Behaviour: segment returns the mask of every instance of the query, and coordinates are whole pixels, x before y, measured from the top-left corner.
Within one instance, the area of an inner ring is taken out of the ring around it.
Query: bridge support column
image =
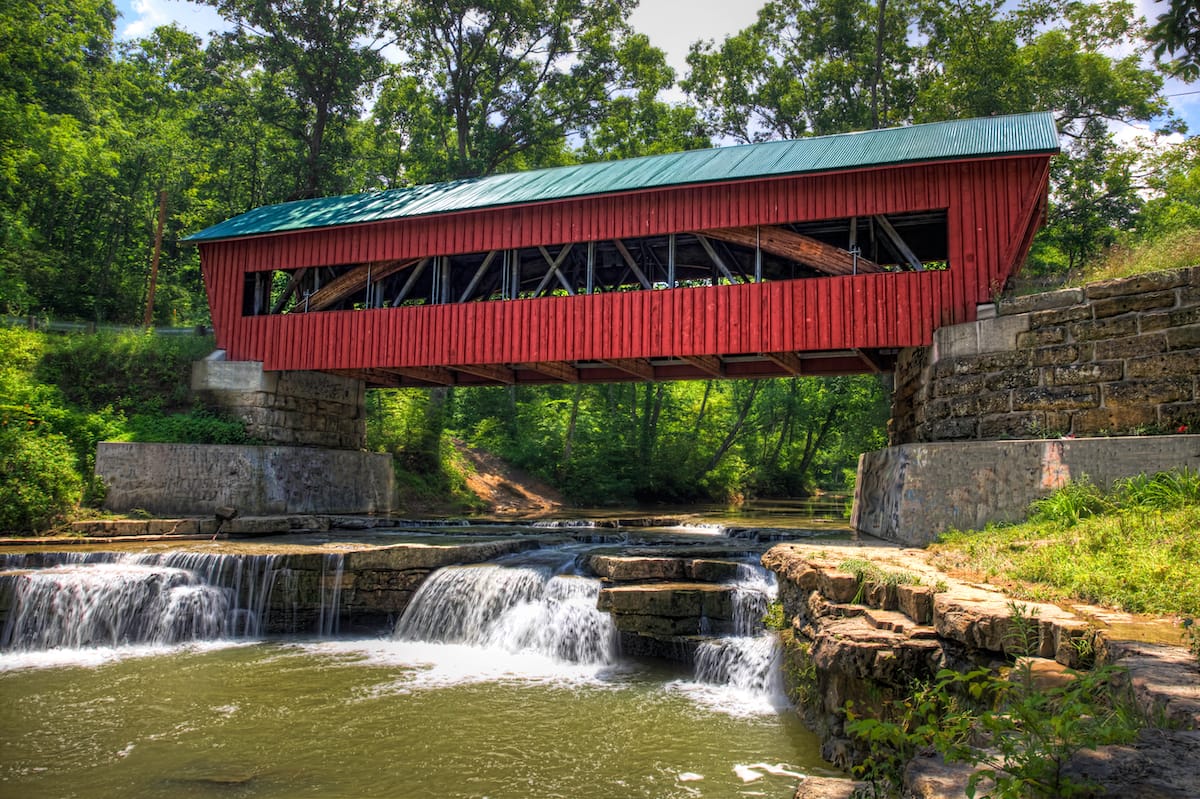
[[[1121,477],[1181,467],[1200,468],[1200,435],[1169,435],[1200,432],[1200,273],[1200,267],[1134,277],[1000,301],[995,307],[981,306],[979,321],[937,329],[932,346],[902,350],[897,363],[889,449],[861,457],[852,523],[859,531],[913,545],[927,544],[946,528],[977,529],[989,522],[1023,518],[1030,503],[1072,479],[1086,477],[1103,486]]]
[[[360,380],[314,372],[264,372],[261,363],[248,361],[225,361],[218,353],[193,365],[191,387],[204,403],[244,421],[248,435],[271,444],[318,447],[345,450],[362,450],[365,445],[365,384]]]

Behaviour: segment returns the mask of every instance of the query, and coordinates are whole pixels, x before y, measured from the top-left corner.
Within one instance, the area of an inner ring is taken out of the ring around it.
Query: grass
[[[1131,246],[1117,245],[1107,251],[1103,257],[1077,275],[1070,278],[1067,285],[1078,285],[1159,271],[1184,268],[1200,265],[1200,228],[1183,228]]]
[[[1082,601],[1137,613],[1194,617],[1200,615],[1200,479],[1200,472],[1185,470],[1123,480],[1106,494],[1085,483],[1076,483],[1035,504],[1029,521],[1022,524],[990,527],[984,531],[947,533],[931,550],[938,566],[1003,585],[1006,592],[1019,598],[1040,601]]]

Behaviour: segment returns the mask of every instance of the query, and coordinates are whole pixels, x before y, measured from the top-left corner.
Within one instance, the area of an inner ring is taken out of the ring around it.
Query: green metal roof
[[[930,161],[1006,155],[1058,153],[1059,145],[1054,119],[1048,111],[1026,114],[950,121],[879,130],[726,147],[505,174],[361,194],[314,199],[260,207],[189,236],[186,241],[206,241],[333,226],[355,224],[657,188]]]

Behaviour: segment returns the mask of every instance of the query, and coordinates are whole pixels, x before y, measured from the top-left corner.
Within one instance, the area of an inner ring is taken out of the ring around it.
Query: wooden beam
[[[482,277],[499,251],[493,250],[488,253],[474,274],[468,285],[462,293],[458,301],[460,304],[466,302],[469,297],[474,291]]]
[[[857,348],[853,350],[855,354],[868,368],[872,373],[880,373],[884,370],[882,365],[877,359],[876,355],[865,350]]]
[[[647,359],[609,359],[601,362],[607,365],[646,381],[654,381],[655,377],[654,368]]]
[[[725,375],[725,368],[719,356],[680,356],[681,360],[699,369],[709,375],[715,378],[723,378]]]
[[[515,373],[511,368],[501,365],[479,364],[481,365],[453,365],[451,369],[495,382],[511,385],[515,383]]]
[[[546,287],[552,277],[557,277],[567,291],[569,295],[575,296],[575,291],[560,271],[561,264],[574,246],[573,244],[566,244],[553,259],[544,246],[539,246],[538,250],[549,265],[549,269],[536,288],[533,296],[538,297]]]
[[[536,363],[525,363],[518,365],[522,368],[537,372],[543,375],[568,383],[579,383],[579,369],[565,362],[538,362]]]
[[[883,215],[876,215],[874,218],[876,223],[901,256],[914,271],[924,271],[924,266],[907,245],[897,231]]]
[[[457,378],[453,372],[443,367],[398,367],[381,370],[380,371],[392,372],[401,376],[427,383],[450,386],[456,384]]]
[[[726,228],[702,231],[701,244],[704,236],[752,248],[758,247],[765,252],[807,265],[812,268],[830,275],[849,275],[855,273],[875,273],[885,271],[881,266],[860,256],[855,267],[855,258],[851,253],[816,239],[776,226],[763,226],[759,228],[751,227]]]
[[[792,375],[797,376],[803,375],[804,371],[801,359],[796,353],[790,352],[779,352],[775,353],[762,353],[763,356]]]
[[[308,268],[302,268],[292,273],[283,291],[269,311],[270,314],[279,314],[283,308],[296,290],[300,282],[308,272]]]
[[[385,278],[403,269],[418,264],[418,259],[407,259],[380,263],[366,264],[356,267],[334,279],[309,297],[309,311],[324,310],[352,294],[365,288],[369,277],[373,281]]]
[[[639,267],[629,251],[622,241],[618,239],[614,239],[614,243],[616,248],[630,269],[639,280],[643,287],[648,290],[652,288],[651,282]]]
[[[392,307],[399,306],[408,295],[422,273],[433,260],[430,256],[420,260],[412,269],[407,279],[399,292],[393,300]]]
[[[731,272],[720,257],[711,243],[704,235],[695,234],[695,237],[709,256],[712,261],[716,266],[729,281],[732,284],[737,282]]]

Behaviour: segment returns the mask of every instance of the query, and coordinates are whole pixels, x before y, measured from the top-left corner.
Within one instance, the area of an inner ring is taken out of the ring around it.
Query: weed
[[[1005,653],[1016,659],[1036,656],[1040,646],[1040,626],[1037,609],[1030,610],[1025,604],[1011,600],[1007,603],[1009,618],[1003,641]]]
[[[1200,471],[1185,467],[1180,470],[1156,473],[1152,475],[1139,475],[1121,480],[1116,483],[1112,492],[1114,500],[1121,506],[1128,509],[1147,510],[1168,510],[1200,504]]]
[[[1085,475],[1081,479],[1068,483],[1048,496],[1035,501],[1032,505],[1030,519],[1035,521],[1060,523],[1065,526],[1074,526],[1084,519],[1113,509],[1112,503],[1107,500],[1099,489]]]
[[[769,603],[762,619],[765,629],[772,630],[782,630],[786,629],[788,625],[782,602],[776,600]]]
[[[1194,618],[1185,618],[1181,623],[1182,633],[1182,637],[1190,652],[1200,660],[1200,626]]]
[[[1188,469],[1122,481],[1105,497],[1091,488],[1073,489],[1105,510],[1089,515],[1081,511],[1079,502],[1055,504],[1059,512],[1048,512],[1019,525],[991,526],[982,531],[946,534],[930,551],[943,568],[967,570],[984,579],[1004,580],[1009,595],[1040,601],[1074,600],[1119,608],[1128,612],[1200,617],[1200,538],[1193,532],[1200,527],[1200,474]]]
[[[784,682],[789,700],[799,707],[815,707],[820,700],[815,663],[811,655],[811,645],[806,641],[799,639],[790,631],[785,630],[781,635],[784,652],[784,663],[783,670]]]
[[[1043,690],[1034,687],[1032,679],[1007,680],[985,669],[962,673],[943,669],[933,682],[894,707],[893,720],[858,719],[848,706],[847,731],[870,750],[870,757],[855,769],[857,775],[869,781],[874,796],[895,795],[904,766],[919,749],[932,746],[949,761],[964,762],[979,767],[968,782],[967,797],[975,797],[985,779],[992,781],[991,797],[1014,799],[1030,796],[1070,797],[1089,794],[1096,786],[1076,781],[1065,773],[1065,766],[1076,752],[1106,744],[1128,742],[1137,734],[1137,719],[1124,702],[1113,700],[1113,681],[1117,671],[1111,667],[1081,674],[1064,685]]]

